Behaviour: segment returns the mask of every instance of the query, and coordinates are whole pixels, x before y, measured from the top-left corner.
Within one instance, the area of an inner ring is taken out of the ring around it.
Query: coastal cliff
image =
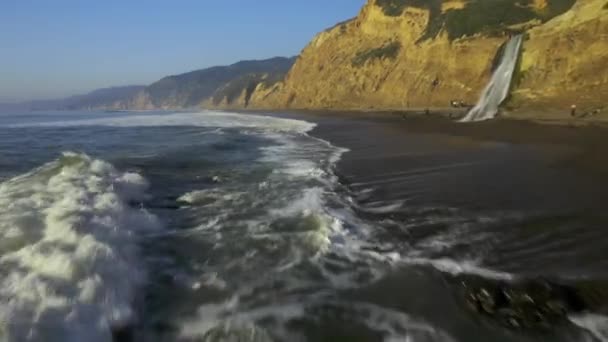
[[[447,107],[453,100],[474,105],[500,62],[505,44],[512,35],[523,34],[524,38],[509,97],[504,106],[512,110],[511,115],[529,118],[567,116],[571,105],[576,104],[583,114],[608,106],[608,24],[608,0],[367,0],[358,15],[318,34],[302,51],[298,57],[239,62],[228,66],[219,66],[166,77],[144,88],[127,98],[109,101],[105,105],[82,103],[82,108],[139,109],[172,109],[201,107],[212,109],[283,109],[388,110]]]
[[[579,0],[569,12],[530,30],[524,46],[519,71],[519,75],[512,93],[512,105],[527,107],[565,107],[571,104],[577,104],[584,109],[602,108],[608,104],[608,35],[608,0]]]
[[[501,48],[511,35],[523,33],[525,38],[509,105],[518,108],[541,106],[561,107],[574,103],[589,107],[601,107],[608,89],[608,5],[606,0],[498,0],[490,2],[479,0],[368,0],[357,17],[337,25],[319,34],[306,46],[283,82],[277,83],[270,92],[265,88],[255,90],[247,106],[255,108],[350,109],[394,109],[428,107],[447,107],[452,99],[474,104],[500,59]]]
[[[293,64],[295,58],[276,57],[271,59],[261,60],[242,61],[228,66],[218,66],[166,77],[146,87],[134,96],[123,102],[117,106],[126,109],[173,109],[199,107],[200,106],[218,108],[242,108],[247,107],[251,97],[256,93],[255,99],[259,99],[264,89],[271,88],[276,83],[282,80]]]

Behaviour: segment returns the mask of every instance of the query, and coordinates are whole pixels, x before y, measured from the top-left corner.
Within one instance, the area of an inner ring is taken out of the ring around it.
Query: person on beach
[[[577,107],[574,103],[571,107],[571,117],[575,117],[576,115],[576,111]]]

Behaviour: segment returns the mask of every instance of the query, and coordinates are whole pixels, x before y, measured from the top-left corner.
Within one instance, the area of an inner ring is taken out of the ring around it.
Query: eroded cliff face
[[[103,103],[101,108],[112,109],[139,109],[137,110],[195,108],[200,106],[218,108],[242,108],[247,107],[251,98],[259,99],[263,97],[266,89],[270,89],[278,82],[282,80],[293,64],[295,58],[276,57],[271,59],[242,61],[226,66],[217,66],[166,77],[145,87],[133,95],[119,101]]]
[[[277,91],[282,85],[281,79],[285,76],[286,72],[271,74],[267,73],[247,74],[229,82],[217,89],[213,95],[202,102],[202,107],[210,109],[233,109],[256,108],[254,104],[266,102],[266,106],[276,105],[277,108],[279,104],[273,104],[267,101],[268,96]]]
[[[267,99],[282,107],[299,108],[339,108],[343,109],[396,108],[426,106],[444,106],[452,99],[461,99],[471,102],[475,101],[479,92],[491,74],[492,61],[497,50],[506,38],[486,37],[467,38],[450,41],[446,33],[442,33],[436,38],[418,42],[424,33],[429,20],[430,10],[412,7],[405,9],[401,16],[386,16],[382,9],[371,0],[356,19],[339,25],[318,35],[304,50],[287,77],[281,90]],[[265,105],[264,101],[255,105]]]
[[[500,54],[500,46],[508,40],[510,35],[523,32],[530,33],[525,42],[512,100],[514,106],[552,105],[559,106],[576,98],[576,103],[592,102],[597,105],[604,100],[601,91],[605,95],[608,64],[608,47],[605,0],[556,0],[488,1],[474,0],[369,0],[355,19],[337,25],[317,35],[303,51],[283,82],[276,85],[271,92],[254,92],[248,107],[255,108],[364,109],[394,109],[424,107],[447,107],[452,99],[474,104],[489,79]],[[505,15],[499,16],[487,16],[492,11],[503,11]]]
[[[531,29],[524,45],[518,79],[514,87],[512,105],[527,107],[567,107],[574,103],[583,110],[590,110],[608,105],[608,0],[579,0],[571,11],[541,26]]]
[[[150,94],[144,89],[138,93],[133,97],[125,101],[118,103],[113,104],[111,108],[114,109],[125,109],[129,110],[133,109],[142,110],[152,110],[157,108],[152,101]]]

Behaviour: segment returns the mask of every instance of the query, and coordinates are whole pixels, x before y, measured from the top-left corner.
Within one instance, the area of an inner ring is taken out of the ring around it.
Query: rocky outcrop
[[[590,106],[600,106],[607,89],[608,47],[605,0],[499,0],[490,2],[481,0],[369,0],[357,17],[318,34],[303,51],[283,82],[276,85],[270,92],[265,88],[254,91],[248,106],[258,108],[352,109],[395,109],[425,107],[447,107],[452,99],[474,104],[500,58],[500,48],[512,34],[526,33],[523,51],[516,75],[510,106],[527,107],[539,105],[562,106],[570,102]]]
[[[254,107],[254,104],[264,101],[269,94],[271,94],[278,89],[280,81],[285,77],[287,69],[280,72],[268,73],[253,73],[244,75],[228,82],[216,90],[213,95],[203,102],[202,106],[206,108],[229,109],[240,109]]]
[[[579,280],[566,282],[539,278],[521,279],[510,281],[501,281],[468,275],[449,280],[456,283],[460,300],[475,314],[492,321],[506,328],[519,330],[548,331],[557,326],[570,324],[570,315],[586,313],[605,314],[608,307],[608,293],[605,281],[587,280]]]

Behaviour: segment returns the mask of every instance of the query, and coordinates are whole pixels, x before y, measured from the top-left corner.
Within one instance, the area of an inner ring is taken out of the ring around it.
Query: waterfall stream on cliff
[[[460,122],[470,122],[487,120],[495,117],[498,112],[498,108],[503,101],[507,98],[522,42],[522,35],[517,35],[508,42],[505,48],[500,64],[494,73],[489,83],[484,90],[480,99],[476,105],[468,113]]]

